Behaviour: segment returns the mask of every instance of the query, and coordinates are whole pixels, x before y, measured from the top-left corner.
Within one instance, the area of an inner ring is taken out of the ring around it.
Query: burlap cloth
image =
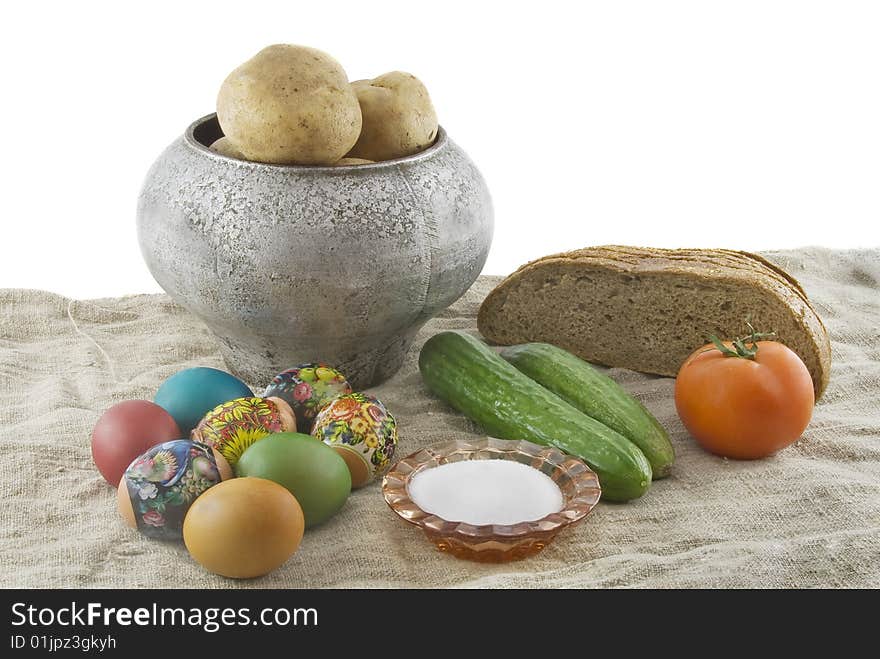
[[[756,462],[725,461],[705,453],[687,435],[673,410],[673,380],[613,369],[610,374],[647,405],[670,432],[678,457],[672,477],[656,483],[643,499],[626,504],[601,503],[585,521],[562,534],[538,556],[513,564],[482,566],[437,553],[417,529],[402,522],[385,506],[378,482],[355,492],[338,516],[307,534],[298,552],[283,567],[260,579],[238,582],[211,575],[190,559],[182,545],[152,541],[125,527],[117,517],[114,494],[92,466],[89,445],[90,430],[101,412],[114,403],[129,398],[151,398],[159,382],[179,369],[199,365],[223,367],[213,338],[199,322],[160,294],[79,302],[40,291],[0,290],[0,580],[3,587],[612,587],[857,587],[880,585],[880,251],[835,251],[815,248],[767,255],[800,279],[824,320],[833,341],[832,381],[801,441],[774,457]],[[460,301],[423,328],[401,373],[374,391],[396,415],[400,429],[400,457],[437,441],[480,436],[475,426],[426,393],[415,362],[425,338],[445,328],[474,329],[477,306],[498,278],[482,278]]]

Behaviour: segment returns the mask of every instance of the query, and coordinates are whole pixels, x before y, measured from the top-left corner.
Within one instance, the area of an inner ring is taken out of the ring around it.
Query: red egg
[[[132,461],[156,444],[181,438],[181,433],[175,421],[164,409],[149,401],[143,400],[130,400],[116,404],[105,412],[98,421],[92,433],[91,446],[93,459],[100,473],[110,485],[117,487],[123,474]]]

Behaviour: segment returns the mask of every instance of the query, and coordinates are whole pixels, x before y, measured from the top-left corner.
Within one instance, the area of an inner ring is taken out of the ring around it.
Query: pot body
[[[150,169],[139,198],[137,216],[138,238],[143,256],[155,280],[177,302],[201,319],[217,338],[230,372],[252,384],[268,383],[275,374],[300,363],[321,361],[339,368],[357,390],[379,383],[397,372],[416,332],[428,319],[460,297],[478,277],[488,255],[493,229],[493,211],[487,187],[472,161],[441,130],[436,143],[426,151],[407,158],[370,165],[339,167],[279,166],[245,162],[214,153],[206,147],[222,134],[213,114],[198,121],[165,150]]]

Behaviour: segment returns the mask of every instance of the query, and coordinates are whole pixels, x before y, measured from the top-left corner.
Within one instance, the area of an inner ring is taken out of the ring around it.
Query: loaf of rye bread
[[[674,377],[682,363],[694,350],[708,343],[710,334],[725,340],[749,335],[748,322],[759,332],[775,332],[778,339],[797,353],[805,363],[813,379],[817,400],[828,384],[831,360],[830,342],[823,324],[797,280],[759,255],[723,249],[653,249],[622,246],[600,246],[547,256],[526,264],[501,282],[484,300],[478,314],[478,330],[492,343],[507,345],[530,342],[554,343],[590,362]]]

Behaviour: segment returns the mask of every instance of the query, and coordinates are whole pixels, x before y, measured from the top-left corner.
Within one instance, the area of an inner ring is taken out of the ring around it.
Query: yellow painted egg
[[[289,431],[295,431],[297,426],[296,417],[289,404],[280,398],[243,397],[232,400],[219,405],[207,413],[191,433],[192,439],[207,444],[220,452],[230,465],[234,467],[242,453],[255,442],[273,433]]]
[[[193,503],[183,523],[183,538],[188,551],[195,560],[211,572],[231,578],[249,578],[264,575],[283,564],[298,548],[303,536],[305,525],[303,512],[296,498],[282,485],[262,478],[242,477],[225,481],[207,491]]]

